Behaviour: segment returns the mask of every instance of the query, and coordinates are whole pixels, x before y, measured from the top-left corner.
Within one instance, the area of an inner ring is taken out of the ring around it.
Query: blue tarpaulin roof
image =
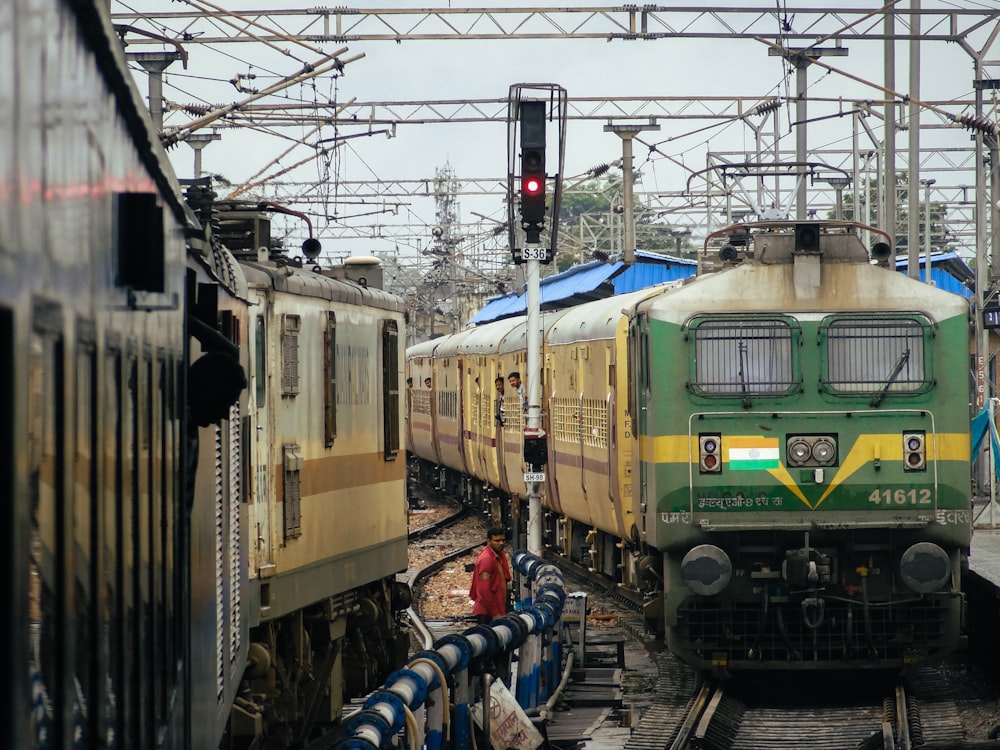
[[[570,306],[591,300],[604,298],[695,275],[697,265],[694,261],[645,252],[636,252],[636,263],[626,267],[621,260],[610,262],[594,261],[573,267],[561,273],[540,280],[540,305],[542,309],[556,309]],[[526,294],[510,294],[490,300],[468,323],[475,325],[526,313]]]
[[[573,267],[564,272],[543,278],[540,282],[540,307],[546,310],[562,308],[588,301],[639,290],[667,282],[679,280],[695,275],[697,268],[696,261],[641,251],[636,251],[634,264],[627,266],[619,259],[612,262],[594,261]],[[973,295],[974,272],[955,252],[944,252],[931,255],[931,276],[937,288],[969,298]],[[526,313],[526,294],[510,294],[492,299],[468,322],[471,326]],[[896,269],[905,274],[909,260],[904,256],[895,261]],[[925,257],[920,256],[920,279],[924,280]]]
[[[974,274],[971,268],[954,252],[931,253],[931,278],[935,286],[943,290],[968,298],[973,297]],[[902,256],[896,259],[895,264],[898,271],[906,273],[908,269],[908,257]],[[926,281],[925,269],[926,261],[925,255],[921,255],[919,261],[919,277],[921,281]]]

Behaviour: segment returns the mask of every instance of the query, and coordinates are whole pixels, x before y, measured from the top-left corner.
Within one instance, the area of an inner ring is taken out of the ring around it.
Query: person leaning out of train
[[[502,376],[498,374],[495,379],[495,390],[496,394],[495,409],[495,418],[498,428],[502,428],[504,423],[503,416],[504,392],[504,381]]]
[[[487,624],[493,620],[506,614],[508,610],[508,592],[512,578],[510,562],[504,550],[506,539],[504,530],[500,527],[492,527],[488,530],[486,544],[475,561],[469,593],[469,597],[473,602],[473,612],[479,624]]]
[[[527,410],[527,406],[524,395],[524,386],[519,371],[511,371],[508,375],[508,381],[511,387],[517,391],[520,402],[522,406],[522,409],[526,414]]]

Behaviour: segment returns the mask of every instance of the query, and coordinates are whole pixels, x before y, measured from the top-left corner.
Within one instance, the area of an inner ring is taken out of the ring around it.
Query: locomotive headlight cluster
[[[903,463],[904,471],[926,471],[926,434],[923,432],[909,432],[902,435],[903,445]]]
[[[834,465],[837,460],[837,437],[832,435],[797,435],[788,437],[786,441],[786,462],[789,467],[822,467]]]

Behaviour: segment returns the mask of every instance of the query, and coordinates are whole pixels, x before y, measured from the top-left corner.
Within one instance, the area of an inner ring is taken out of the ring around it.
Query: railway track
[[[401,577],[416,593],[427,580],[445,566],[479,548],[482,544],[482,533],[474,534],[474,539],[461,532],[449,535],[448,539],[441,539],[445,532],[471,516],[468,510],[456,502],[431,496],[429,492],[421,495],[421,504],[433,509],[434,520],[412,529],[408,535],[410,547],[411,566]],[[469,618],[446,619],[424,616],[415,604],[406,610],[407,616],[415,632],[412,639],[414,650],[428,649],[442,636],[452,632],[459,632],[474,624],[470,614]]]
[[[1000,747],[996,741],[965,741],[956,701],[951,699],[936,670],[928,668],[884,686],[857,683],[857,676],[827,685],[822,691],[810,690],[808,683],[798,678],[796,684],[785,684],[775,675],[766,683],[721,684],[693,674],[669,655],[660,658],[661,675],[655,701],[647,710],[623,750],[776,750],[784,748],[819,750],[982,750]]]
[[[755,684],[741,677],[721,683],[708,678],[665,651],[655,654],[657,678],[654,687],[643,696],[640,717],[621,746],[622,750],[780,750],[785,747],[800,750],[983,750],[1000,748],[1000,742],[982,739],[965,739],[986,734],[963,725],[967,703],[986,700],[970,692],[971,678],[961,667],[929,665],[908,673],[896,683],[876,671],[842,675],[797,673],[793,678],[774,673]],[[552,557],[569,581],[591,590],[595,609],[613,605],[623,625],[629,618],[641,624],[635,628],[624,627],[637,640],[648,641],[648,634],[643,634],[637,599],[607,581],[594,578],[586,568]],[[430,644],[448,632],[461,632],[472,623],[461,618],[429,618],[425,624],[414,612],[414,625],[422,629],[423,644]],[[415,582],[483,543],[480,534],[468,546],[439,558],[418,573]],[[432,531],[417,530],[414,539],[429,539]],[[455,521],[443,521],[432,526],[445,529]]]

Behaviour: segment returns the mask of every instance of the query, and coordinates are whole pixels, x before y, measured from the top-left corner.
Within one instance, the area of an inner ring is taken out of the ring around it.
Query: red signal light
[[[537,177],[526,177],[523,184],[524,192],[529,195],[536,195],[540,194],[543,188],[543,183],[541,179]]]

